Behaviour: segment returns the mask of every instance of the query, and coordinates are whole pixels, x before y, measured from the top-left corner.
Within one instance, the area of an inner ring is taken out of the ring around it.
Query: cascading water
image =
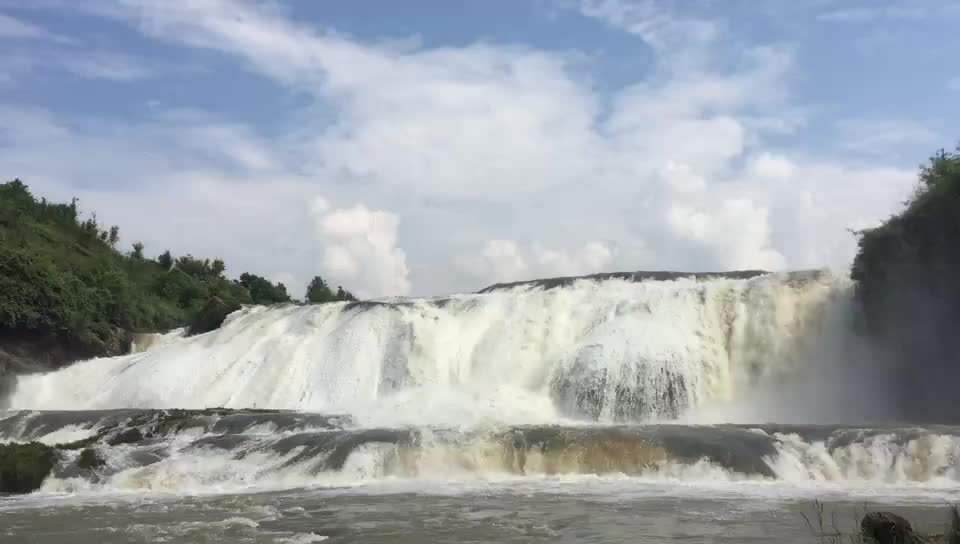
[[[757,381],[804,364],[835,330],[834,323],[848,296],[846,281],[823,272],[766,275],[749,279],[578,282],[568,287],[551,289],[523,286],[481,294],[396,302],[248,308],[232,316],[220,330],[193,338],[164,338],[148,350],[123,357],[87,361],[50,374],[22,377],[8,401],[10,408],[55,409],[252,407],[350,413],[360,420],[409,408],[411,424],[438,412],[421,408],[449,404],[455,418],[484,418],[519,423],[554,421],[561,417],[602,421],[635,421],[676,418],[704,402],[728,400]]]
[[[956,486],[960,476],[960,430],[864,424],[876,407],[857,417],[849,407],[871,403],[844,399],[851,362],[864,354],[853,330],[849,280],[823,271],[726,277],[679,277],[641,281],[624,277],[496,287],[479,294],[427,299],[245,309],[230,316],[219,330],[188,339],[179,332],[143,339],[130,356],[85,361],[49,374],[21,376],[6,401],[9,411],[0,415],[0,440],[57,443],[68,452],[44,487],[49,491],[101,489],[223,489],[231,486],[341,484],[389,478],[449,479],[615,473],[645,478],[856,482]],[[105,461],[93,473],[76,468],[79,448],[93,448]],[[799,421],[848,422],[847,426],[784,425],[788,411]],[[826,394],[839,383],[838,406],[833,410]]]

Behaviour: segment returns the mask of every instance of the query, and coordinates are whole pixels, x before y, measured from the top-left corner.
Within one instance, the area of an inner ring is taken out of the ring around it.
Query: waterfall
[[[172,334],[131,355],[85,361],[48,374],[21,376],[7,401],[13,409],[204,408],[269,408],[349,414],[364,425],[425,424],[470,425],[480,422],[535,423],[576,420],[607,422],[667,420],[689,416],[704,407],[741,402],[758,388],[790,379],[831,356],[849,335],[850,280],[824,271],[765,274],[751,277],[696,276],[649,279],[615,277],[573,280],[551,285],[533,283],[509,285],[474,294],[422,299],[245,308],[230,316],[219,330],[193,337]]]

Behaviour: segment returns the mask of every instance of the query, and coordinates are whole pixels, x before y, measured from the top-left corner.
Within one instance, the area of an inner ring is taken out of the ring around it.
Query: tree
[[[160,266],[166,270],[169,270],[173,265],[173,259],[169,250],[168,249],[157,258],[157,262],[161,265]]]
[[[22,210],[34,206],[35,201],[27,186],[19,179],[15,179],[6,183],[0,184],[0,203]]]
[[[337,291],[333,292],[332,290],[323,278],[319,276],[315,276],[311,281],[307,288],[306,298],[308,302],[315,303],[322,303],[338,301],[357,301],[356,297],[341,286],[338,286]]]
[[[111,247],[115,247],[119,240],[119,226],[115,225],[110,227],[108,238],[108,241]]]
[[[211,267],[209,259],[198,259],[189,254],[176,260],[176,268],[188,275],[197,279],[205,279],[210,275]]]
[[[289,302],[290,298],[285,287],[281,282],[275,285],[264,278],[253,274],[243,273],[239,279],[239,283],[249,292],[251,299],[254,304],[271,304],[285,302]]]
[[[218,278],[222,277],[225,270],[225,264],[223,260],[219,258],[215,258],[212,263],[210,272],[213,276]]]
[[[338,290],[336,294],[336,299],[339,301],[345,301],[352,302],[357,301],[357,298],[350,292],[346,290],[341,286],[338,286]]]
[[[143,254],[144,244],[138,241],[133,243],[132,248],[133,246],[133,250],[131,253],[131,257],[138,260],[143,260]]]
[[[306,295],[306,300],[311,303],[323,303],[337,300],[335,295],[331,290],[323,278],[319,276],[315,276],[308,285]]]

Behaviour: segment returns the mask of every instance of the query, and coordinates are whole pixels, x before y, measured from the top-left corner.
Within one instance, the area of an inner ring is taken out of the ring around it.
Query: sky
[[[36,195],[64,201],[76,195],[83,211],[119,228],[124,249],[141,240],[149,256],[163,252],[225,258],[230,275],[248,271],[284,282],[297,297],[316,273],[365,297],[471,292],[495,282],[621,270],[847,269],[857,247],[853,230],[871,227],[898,210],[916,182],[917,167],[936,150],[955,146],[960,115],[959,3],[949,0],[202,0],[0,0],[0,179],[22,178]]]

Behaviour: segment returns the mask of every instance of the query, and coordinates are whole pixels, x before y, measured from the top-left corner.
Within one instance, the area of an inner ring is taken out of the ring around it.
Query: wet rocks
[[[53,469],[57,454],[53,448],[37,442],[22,444],[0,444],[0,493],[29,493],[40,488],[41,484]]]
[[[81,451],[77,461],[77,468],[84,470],[93,470],[105,465],[105,462],[95,450],[91,448],[88,448]]]
[[[861,533],[868,542],[875,542],[879,544],[918,544],[924,541],[914,531],[909,521],[902,517],[889,512],[872,512],[866,514],[861,521]]]
[[[123,444],[130,444],[139,442],[145,439],[142,432],[139,428],[133,427],[122,430],[108,440],[108,445],[113,446]]]

